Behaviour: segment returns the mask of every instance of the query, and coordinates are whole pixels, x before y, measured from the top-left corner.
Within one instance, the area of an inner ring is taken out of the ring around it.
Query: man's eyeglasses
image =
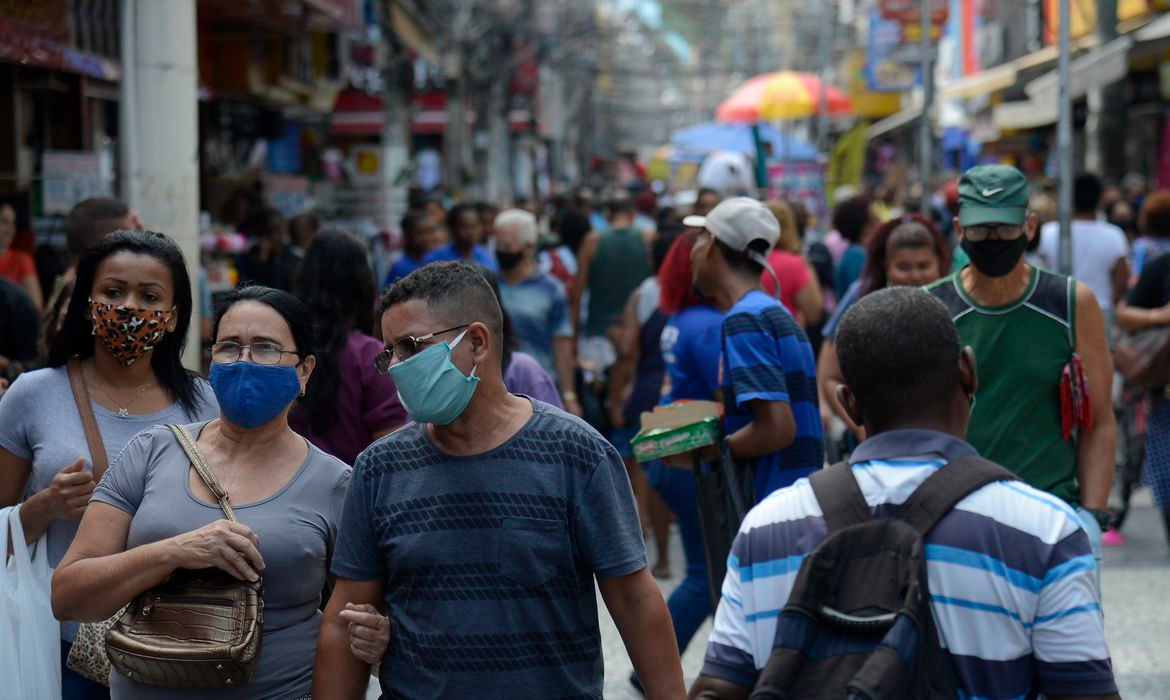
[[[244,349],[248,350],[250,361],[263,365],[274,365],[279,364],[284,354],[298,354],[294,351],[284,351],[279,344],[265,341],[244,345],[229,341],[215,343],[211,348],[211,358],[213,362],[224,364],[234,363],[242,358]]]
[[[380,374],[388,374],[393,358],[397,357],[399,361],[408,360],[419,352],[420,346],[432,344],[427,342],[439,335],[468,328],[470,324],[464,324],[458,326],[438,331],[419,337],[407,336],[397,341],[387,349],[379,353],[375,358],[375,367]]]
[[[963,227],[963,237],[973,242],[982,242],[994,236],[997,240],[1012,241],[1017,239],[1024,234],[1024,227],[1005,224],[983,224]]]

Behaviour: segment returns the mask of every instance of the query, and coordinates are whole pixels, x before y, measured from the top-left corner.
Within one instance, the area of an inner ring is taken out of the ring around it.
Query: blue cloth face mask
[[[230,363],[211,363],[209,373],[209,380],[223,414],[234,424],[244,429],[252,429],[272,420],[291,404],[302,390],[296,366],[258,364],[248,361],[241,360]]]
[[[450,343],[438,343],[389,368],[389,373],[395,382],[400,400],[406,410],[416,422],[449,425],[463,412],[470,401],[480,378],[474,375],[477,368],[473,368],[471,376],[465,376],[451,360],[451,350],[461,342],[468,331],[464,331]]]

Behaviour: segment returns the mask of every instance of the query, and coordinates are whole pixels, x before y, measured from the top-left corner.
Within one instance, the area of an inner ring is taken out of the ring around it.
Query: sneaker
[[[1125,543],[1125,537],[1121,532],[1115,529],[1109,529],[1102,537],[1102,545],[1114,547],[1117,546],[1123,546]]]

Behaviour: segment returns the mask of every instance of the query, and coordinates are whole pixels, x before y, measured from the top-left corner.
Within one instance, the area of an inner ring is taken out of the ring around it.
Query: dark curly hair
[[[852,243],[859,242],[872,217],[872,203],[868,197],[860,195],[842,201],[835,206],[832,215],[832,225],[844,238]]]

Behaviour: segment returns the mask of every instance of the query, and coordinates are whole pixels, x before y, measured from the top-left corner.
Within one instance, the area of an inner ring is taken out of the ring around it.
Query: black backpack
[[[848,464],[842,463],[813,474],[809,481],[825,515],[828,536],[802,564],[788,601],[778,619],[773,651],[750,697],[754,700],[928,700],[959,697],[950,656],[940,645],[930,608],[923,538],[964,497],[989,483],[1017,478],[1005,469],[979,457],[963,457],[930,475],[891,518],[874,519]]]

